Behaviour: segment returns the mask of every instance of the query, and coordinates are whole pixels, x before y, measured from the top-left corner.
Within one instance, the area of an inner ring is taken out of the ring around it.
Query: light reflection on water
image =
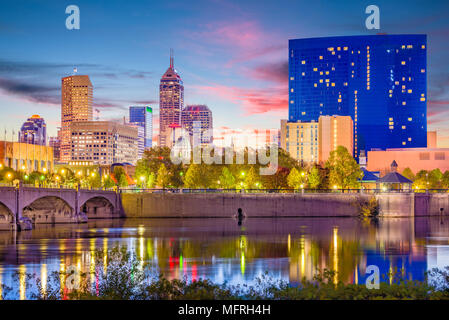
[[[98,249],[106,253],[115,246],[124,246],[137,257],[141,267],[148,267],[152,274],[162,274],[169,279],[186,277],[190,280],[209,279],[216,283],[226,282],[232,285],[254,284],[255,278],[267,272],[271,278],[296,284],[303,278],[312,279],[319,269],[325,268],[337,271],[333,282],[364,283],[366,278],[365,271],[368,265],[377,265],[383,275],[396,269],[410,279],[423,280],[424,272],[435,267],[443,268],[449,264],[449,218],[382,219],[377,223],[350,218],[284,218],[280,219],[246,219],[241,227],[232,219],[162,219],[95,221],[82,225],[37,226],[34,230],[17,233],[0,231],[0,282],[15,289],[5,298],[28,299],[35,288],[35,280],[26,278],[26,274],[32,274],[41,279],[43,291],[47,290],[48,279],[53,272],[66,271],[71,268],[88,273],[91,285],[98,288],[98,267],[93,255]],[[6,295],[0,285],[0,297]],[[63,288],[65,283],[62,277],[61,282]],[[108,272],[105,264],[103,272]]]

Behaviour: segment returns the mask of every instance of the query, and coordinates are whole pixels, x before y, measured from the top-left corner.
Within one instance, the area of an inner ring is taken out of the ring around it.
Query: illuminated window
[[[318,68],[313,68],[313,72],[314,70],[316,73],[317,69]]]
[[[406,103],[405,100],[404,102],[403,100],[402,105],[404,105],[405,107]]]
[[[290,77],[290,80],[294,80],[294,77]]]
[[[306,62],[305,60],[301,60],[303,61],[301,62],[303,65],[307,63]]]
[[[408,121],[412,121],[412,118],[410,117],[409,116]]]
[[[323,58],[323,56],[319,56],[319,59],[322,60]]]
[[[402,61],[401,64],[404,65],[406,64],[405,61]]]

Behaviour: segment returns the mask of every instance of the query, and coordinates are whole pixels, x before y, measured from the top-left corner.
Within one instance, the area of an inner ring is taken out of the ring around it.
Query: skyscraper
[[[92,113],[92,105],[93,87],[88,75],[74,75],[62,78],[61,114],[61,130],[60,161],[67,162],[71,160],[71,135],[70,126],[72,122],[83,121],[91,121],[93,116]]]
[[[357,158],[360,150],[382,149],[400,147],[425,147],[427,127],[426,114],[426,101],[427,97],[426,84],[427,69],[426,64],[426,35],[374,35],[370,36],[353,36],[301,39],[289,40],[289,121],[317,121],[320,115],[350,115],[354,123],[354,154]]]
[[[45,120],[38,115],[33,115],[32,117],[28,118],[26,122],[23,124],[19,133],[19,142],[40,145],[46,145],[47,140],[46,131],[46,125]]]
[[[162,77],[160,83],[160,97],[159,101],[160,105],[160,112],[159,119],[160,123],[159,144],[161,146],[167,146],[166,141],[167,131],[171,125],[178,126],[180,125],[180,118],[184,100],[184,86],[181,78],[174,67],[172,51],[171,53],[170,58],[170,65],[169,67]]]
[[[144,128],[144,148],[152,148],[152,137],[153,127],[152,129],[153,109],[148,106],[129,106],[129,122],[134,125],[137,125]]]
[[[184,108],[181,113],[181,127],[187,131],[191,137],[196,134],[199,140],[199,144],[208,144],[212,143],[212,136],[213,122],[212,113],[210,109],[205,105],[189,105]]]

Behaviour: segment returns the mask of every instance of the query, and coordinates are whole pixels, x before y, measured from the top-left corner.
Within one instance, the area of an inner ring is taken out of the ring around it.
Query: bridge
[[[31,229],[33,224],[48,223],[46,224],[65,223],[78,223],[87,222],[88,219],[103,218],[118,218],[123,216],[123,212],[119,193],[107,190],[70,189],[58,188],[39,188],[20,185],[17,187],[0,187],[0,230],[9,230],[16,227],[18,230]]]

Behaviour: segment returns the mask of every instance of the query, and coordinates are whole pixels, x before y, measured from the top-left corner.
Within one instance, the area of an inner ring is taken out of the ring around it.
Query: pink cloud
[[[259,114],[271,112],[286,114],[288,103],[287,89],[283,87],[276,87],[260,89],[244,89],[233,86],[216,85],[214,86],[196,86],[202,92],[203,92],[224,98],[237,104],[241,104],[242,105],[246,115]]]

